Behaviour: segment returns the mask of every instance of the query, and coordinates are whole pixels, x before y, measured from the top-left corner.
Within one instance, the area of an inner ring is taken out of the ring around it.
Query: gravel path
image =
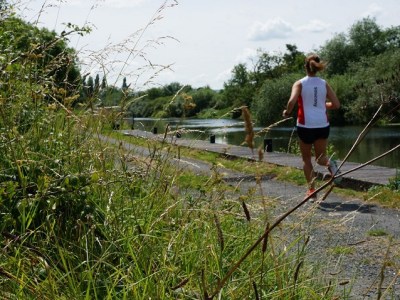
[[[379,286],[382,299],[400,299],[400,241],[400,214],[398,210],[384,208],[376,205],[370,204],[358,199],[350,199],[339,196],[333,191],[322,203],[307,203],[296,211],[282,223],[296,235],[302,234],[311,238],[308,244],[307,259],[324,275],[340,284],[337,292],[341,298],[352,299],[377,299]],[[250,203],[251,214],[262,214],[261,196],[272,199],[268,208],[271,213],[271,223],[277,217],[300,202],[304,196],[305,189],[289,183],[281,182],[266,176],[258,186],[252,177],[241,173],[219,167],[218,172],[223,174],[224,180],[235,185],[239,184],[241,192],[245,194],[248,189],[256,187],[257,193],[254,198],[254,203]],[[189,169],[198,174],[211,174],[211,165],[205,162],[189,158],[181,158],[171,161],[180,168]],[[112,139],[102,137],[105,141],[118,144],[135,155],[149,155],[148,149]],[[279,237],[283,244],[291,242],[292,234]]]
[[[322,203],[307,203],[282,223],[289,228],[295,228],[295,235],[299,236],[299,231],[311,237],[308,246],[308,258],[311,262],[321,264],[317,267],[326,277],[338,282],[340,296],[347,299],[377,299],[379,285],[382,295],[380,299],[400,299],[400,266],[400,211],[381,207],[358,199],[349,199],[335,194],[334,189]],[[240,191],[245,194],[248,189],[256,187],[259,191],[259,198],[255,197],[256,202],[261,199],[261,194],[273,200],[273,206],[272,220],[296,205],[303,200],[305,189],[289,183],[281,182],[270,177],[265,177],[258,186],[254,179],[246,175],[219,167],[219,171],[227,182],[234,182],[235,186],[240,182]],[[198,173],[209,173],[211,166],[204,162],[192,159],[183,159],[174,161],[183,168],[188,168]],[[259,201],[250,206],[254,214],[260,213],[262,209]],[[278,237],[289,244],[292,240],[288,237]]]
[[[400,280],[397,276],[400,269],[400,245],[398,241],[400,234],[400,216],[399,211],[372,205],[356,199],[347,199],[331,193],[322,203],[307,203],[283,222],[297,236],[301,233],[310,237],[307,254],[310,262],[316,262],[321,265],[317,266],[327,278],[331,277],[341,283],[340,287],[342,296],[351,289],[349,299],[377,299],[378,289],[382,278],[381,291],[387,294],[380,299],[400,299]],[[265,195],[275,198],[275,212],[278,216],[295,205],[303,199],[304,189],[293,185],[272,180],[268,180],[261,183]],[[290,236],[284,243],[290,244]],[[255,185],[247,182],[248,188]],[[383,265],[385,267],[383,272],[381,276]]]

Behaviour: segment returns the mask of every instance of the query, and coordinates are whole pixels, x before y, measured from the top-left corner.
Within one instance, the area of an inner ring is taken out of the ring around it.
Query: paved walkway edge
[[[187,147],[216,153],[227,156],[247,159],[250,160],[258,160],[258,154],[256,149],[253,151],[247,147],[214,143],[210,143],[210,141],[178,138],[176,136],[160,134],[154,134],[150,132],[138,130],[122,130],[123,134],[148,139],[158,140],[160,141],[164,140],[169,143]],[[357,190],[365,190],[377,185],[388,185],[393,178],[400,176],[400,172],[393,168],[389,168],[372,165],[369,165],[343,176],[340,186]],[[264,152],[263,161],[280,166],[286,166],[299,169],[302,169],[302,164],[301,157],[297,155],[279,152]],[[343,172],[359,167],[360,163],[345,162],[340,170]],[[321,179],[329,172],[323,167],[316,165],[315,170]]]

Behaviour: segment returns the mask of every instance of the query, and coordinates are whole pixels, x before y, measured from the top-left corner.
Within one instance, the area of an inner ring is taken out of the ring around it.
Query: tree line
[[[243,106],[249,107],[257,123],[261,125],[267,125],[281,120],[281,112],[289,98],[292,84],[297,80],[304,76],[304,59],[307,54],[299,51],[296,45],[287,44],[285,53],[272,54],[259,48],[257,56],[250,64],[239,63],[233,67],[230,79],[225,82],[221,90],[216,91],[208,87],[195,88],[175,82],[161,87],[154,87],[142,92],[131,91],[130,98],[137,98],[129,109],[134,116],[143,117],[192,117],[207,118],[225,116],[228,112],[230,117],[235,118],[240,117],[240,110],[234,109]],[[388,110],[399,102],[400,82],[400,26],[385,28],[380,27],[373,18],[365,18],[354,23],[346,33],[339,33],[335,35],[323,45],[313,51],[319,54],[324,61],[328,62],[326,71],[320,75],[329,81],[342,103],[341,109],[330,113],[331,122],[336,125],[361,124],[367,122],[382,103]],[[398,112],[391,115],[387,122],[399,122],[400,118]],[[106,96],[104,104],[109,104]],[[178,94],[171,103],[171,98]]]
[[[83,106],[93,109],[100,106],[120,106],[127,110],[133,117],[185,117],[212,118],[224,116],[239,118],[241,110],[236,109],[247,105],[258,125],[267,125],[281,120],[281,112],[290,94],[292,83],[304,76],[304,59],[307,54],[298,50],[297,45],[287,44],[285,52],[273,54],[263,49],[258,50],[256,58],[247,64],[239,63],[232,68],[231,76],[223,85],[223,89],[216,91],[207,86],[196,88],[176,82],[139,91],[130,87],[129,78],[124,77],[121,87],[108,85],[105,74],[81,75],[75,50],[67,46],[66,39],[69,33],[64,32],[60,35],[45,29],[40,29],[14,16],[9,16],[0,23],[0,37],[3,59],[8,61],[19,55],[31,55],[31,67],[36,68],[38,80],[45,75],[50,75],[55,78],[54,83],[61,93],[79,90],[79,95],[74,95],[72,101],[74,107]],[[365,18],[354,23],[347,32],[336,34],[318,49],[314,49],[328,65],[326,71],[320,75],[328,80],[336,92],[342,104],[341,110],[330,112],[330,117],[334,125],[358,124],[365,123],[383,102],[388,109],[399,100],[400,62],[400,26],[385,28],[380,27],[373,18]],[[71,32],[83,33],[89,29],[71,26]],[[398,113],[393,115],[387,122],[400,122]],[[53,62],[63,53],[63,61]],[[19,64],[13,63],[13,69]]]

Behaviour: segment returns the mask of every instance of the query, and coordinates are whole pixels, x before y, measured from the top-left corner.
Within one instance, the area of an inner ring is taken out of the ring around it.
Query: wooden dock
[[[396,169],[377,166],[375,165],[367,165],[359,169],[343,175],[341,186],[354,188],[360,190],[364,190],[376,185],[388,185],[391,179],[400,175]],[[165,141],[181,146],[203,150],[233,157],[243,158],[250,160],[259,160],[256,148],[253,153],[249,147],[212,143],[208,140],[197,140],[181,138],[169,134],[165,139]],[[280,166],[286,166],[299,169],[302,169],[302,165],[301,156],[280,152],[264,152],[263,161]],[[150,132],[138,130],[123,130],[123,134],[162,141],[164,138],[164,134],[154,134]],[[341,168],[341,172],[345,173],[349,171],[361,167],[360,163],[345,162]],[[326,168],[316,165],[315,170],[321,177],[328,172]],[[339,166],[341,161],[337,161]]]

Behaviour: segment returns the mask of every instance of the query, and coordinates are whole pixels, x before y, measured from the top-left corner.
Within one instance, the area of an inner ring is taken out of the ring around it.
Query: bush
[[[304,74],[289,74],[289,75],[281,77],[278,79],[269,79],[265,81],[255,98],[252,110],[256,117],[257,123],[263,126],[272,124],[282,119],[282,113],[285,108],[291,93],[291,89],[295,81],[300,79],[300,78],[304,77]]]

